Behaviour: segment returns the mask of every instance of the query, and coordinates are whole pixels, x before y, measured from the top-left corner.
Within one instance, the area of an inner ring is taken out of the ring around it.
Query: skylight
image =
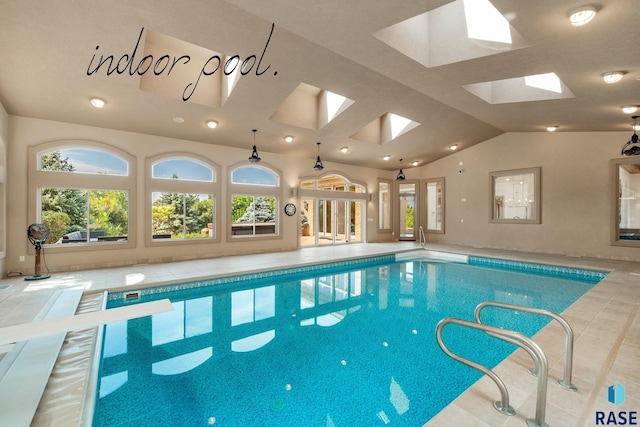
[[[546,73],[544,74],[535,75],[529,76],[524,77],[526,87],[527,86],[532,87],[553,92],[558,93],[562,93],[561,83],[560,80],[555,73]]]
[[[464,4],[465,17],[467,26],[467,36],[472,39],[496,42],[508,44],[512,44],[510,24],[488,0],[463,0]]]
[[[270,118],[272,120],[278,122],[297,126],[309,129],[319,129],[326,125],[356,102],[346,97],[333,92],[304,83],[300,83],[296,89],[292,92],[278,108]]]
[[[411,122],[411,120],[395,114],[389,113],[389,118],[391,130],[391,139],[395,139],[395,138],[403,133],[407,127]]]
[[[490,104],[539,101],[558,99],[573,98],[574,96],[572,92],[558,77],[555,73],[546,73],[537,75],[519,77],[508,79],[470,84],[462,87]]]
[[[435,67],[502,53],[530,46],[509,22],[492,4],[489,0],[454,0],[436,8],[377,31],[372,35],[387,45],[427,67]]]
[[[329,91],[326,91],[326,100],[327,100],[326,104],[328,123],[338,114],[340,109],[347,99],[346,97],[339,95]]]

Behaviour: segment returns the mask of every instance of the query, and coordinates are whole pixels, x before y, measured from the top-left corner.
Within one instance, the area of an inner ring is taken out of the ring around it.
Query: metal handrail
[[[487,375],[497,384],[501,394],[501,400],[494,402],[493,406],[497,410],[507,415],[515,415],[515,411],[509,404],[509,398],[507,389],[503,381],[495,372],[484,366],[454,353],[445,345],[442,339],[442,329],[448,324],[457,324],[486,332],[495,337],[516,345],[527,350],[534,360],[538,373],[538,383],[535,419],[528,419],[527,422],[530,427],[549,427],[545,422],[548,364],[546,357],[540,347],[533,340],[518,332],[455,318],[445,318],[438,323],[436,329],[436,339],[443,352],[454,359]]]
[[[547,310],[491,301],[486,301],[479,304],[475,310],[475,318],[477,322],[482,324],[480,316],[482,310],[486,307],[491,306],[501,308],[509,309],[547,316],[559,322],[565,331],[566,338],[565,345],[564,376],[562,380],[558,380],[558,384],[563,388],[569,391],[576,392],[578,388],[572,382],[572,371],[573,349],[574,335],[572,329],[565,319],[553,312]],[[537,375],[537,371],[529,370],[533,375]]]
[[[420,244],[422,248],[425,248],[426,244],[426,237],[424,231],[423,226],[420,226],[419,229],[419,236]]]

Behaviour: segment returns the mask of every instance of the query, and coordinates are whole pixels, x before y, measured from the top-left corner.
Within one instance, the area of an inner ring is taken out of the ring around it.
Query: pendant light
[[[251,162],[252,162],[256,163],[261,161],[261,158],[259,157],[255,143],[257,129],[253,129],[252,131],[254,136],[254,141],[253,150],[251,156],[247,159]]]
[[[404,181],[406,178],[404,173],[402,169],[400,169],[396,177],[396,180],[400,181]],[[403,159],[400,159],[400,161],[401,163]]]
[[[320,158],[319,151],[319,147],[321,143],[322,142],[317,142],[317,150],[318,154],[317,155],[317,159],[315,164],[313,168],[314,169],[319,171],[324,169],[324,167]]]
[[[623,146],[621,151],[621,155],[629,156],[640,155],[640,149],[639,138],[636,132],[636,121],[640,116],[631,116],[634,120],[634,127],[633,125],[634,132],[629,141]]]

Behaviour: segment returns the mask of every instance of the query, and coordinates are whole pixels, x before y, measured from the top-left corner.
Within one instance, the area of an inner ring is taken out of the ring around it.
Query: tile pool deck
[[[531,262],[612,271],[604,280],[592,288],[562,314],[572,327],[575,334],[573,370],[573,382],[579,389],[574,393],[565,391],[556,384],[563,374],[564,332],[554,321],[534,337],[549,359],[549,382],[547,395],[546,422],[552,427],[585,427],[596,426],[596,411],[640,411],[640,263],[612,260],[475,248],[449,245],[427,245],[432,250]],[[419,249],[413,241],[383,244],[364,244],[300,249],[296,251],[249,255],[61,273],[52,274],[50,279],[34,282],[25,282],[22,277],[0,280],[0,327],[15,325],[32,321],[57,292],[63,289],[82,288],[86,294],[112,290],[135,289],[146,286],[175,283],[226,275],[258,271]],[[510,395],[510,402],[518,414],[509,418],[494,410],[492,402],[499,399],[498,389],[486,375],[425,425],[430,427],[471,426],[526,426],[527,418],[534,418],[537,380],[525,372],[532,365],[529,356],[520,349],[494,369],[505,381]],[[626,388],[626,400],[619,407],[607,401],[607,388],[618,381]],[[64,421],[47,421],[48,426],[67,426]],[[31,376],[25,373],[24,380],[29,382]],[[4,425],[0,416],[0,426]]]

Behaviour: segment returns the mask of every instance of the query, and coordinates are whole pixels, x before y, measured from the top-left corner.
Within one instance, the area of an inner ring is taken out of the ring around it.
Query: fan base
[[[40,275],[35,275],[27,276],[23,279],[26,281],[32,281],[45,279],[50,278],[50,275],[48,274],[38,274]]]

